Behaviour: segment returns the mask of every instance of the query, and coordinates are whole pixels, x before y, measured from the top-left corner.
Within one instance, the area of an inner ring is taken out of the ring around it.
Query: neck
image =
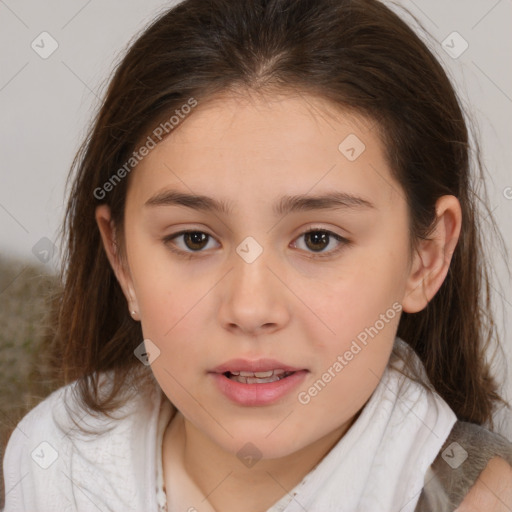
[[[244,510],[249,502],[253,511],[264,512],[291,490],[317,465],[347,431],[355,418],[311,444],[284,457],[271,459],[262,459],[250,467],[245,467],[236,455],[226,451],[197,429],[178,412],[175,419],[177,422],[174,441],[182,447],[180,452],[183,466],[188,476],[207,499],[214,509],[226,512]]]

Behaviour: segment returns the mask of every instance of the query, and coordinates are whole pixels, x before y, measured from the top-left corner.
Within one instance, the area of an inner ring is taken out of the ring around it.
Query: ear
[[[439,198],[436,204],[436,220],[434,229],[427,240],[420,240],[412,261],[402,304],[404,312],[415,313],[424,309],[440,288],[448,272],[453,253],[459,238],[462,220],[462,216],[460,204],[456,197],[451,195],[447,195]]]
[[[108,205],[103,204],[97,207],[95,212],[95,216],[101,236],[104,248],[109,261],[126,298],[131,316],[136,320],[140,320],[139,315],[139,309],[128,264],[121,256],[119,245],[116,236],[116,227],[111,217],[111,212]]]

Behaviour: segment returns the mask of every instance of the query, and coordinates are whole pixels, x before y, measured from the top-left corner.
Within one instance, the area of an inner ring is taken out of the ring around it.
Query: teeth
[[[276,376],[272,376],[267,378],[245,377],[241,376],[235,376],[231,377],[231,380],[242,383],[247,384],[258,384],[269,383],[274,382],[280,380],[280,377]]]
[[[255,372],[254,375],[258,378],[267,378],[272,376],[274,372],[273,370],[269,370],[271,371],[259,372]]]
[[[289,375],[294,372],[286,372],[282,369],[273,370],[264,372],[246,372],[242,371],[238,372],[229,372],[228,378],[233,381],[242,383],[247,384],[258,384],[269,383],[277,381]]]
[[[231,375],[237,376],[239,375],[243,377],[250,377],[267,378],[272,376],[273,375],[281,375],[285,373],[285,371],[281,369],[274,369],[276,370],[262,371],[258,372],[242,371],[230,371]]]
[[[247,378],[247,384],[258,384],[275,382],[275,381],[279,380],[279,377],[275,376],[273,376],[269,378]]]

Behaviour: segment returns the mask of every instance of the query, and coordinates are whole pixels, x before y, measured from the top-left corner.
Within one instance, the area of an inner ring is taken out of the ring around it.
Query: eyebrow
[[[328,209],[376,209],[375,205],[366,199],[348,193],[336,191],[320,195],[306,195],[284,196],[275,204],[273,209],[276,216],[281,216],[292,212],[305,211]],[[190,194],[173,190],[164,190],[153,196],[145,202],[145,206],[182,206],[206,212],[214,212],[227,215],[231,214],[232,210],[230,204],[204,195]]]

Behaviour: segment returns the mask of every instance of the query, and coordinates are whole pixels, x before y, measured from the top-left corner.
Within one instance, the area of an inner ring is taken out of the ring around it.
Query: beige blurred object
[[[58,278],[47,273],[44,267],[0,256],[0,439],[0,456],[2,460],[9,436],[22,417],[57,387],[49,367],[49,352],[43,349],[48,345],[51,334],[48,324],[47,317],[52,295],[58,285]],[[3,476],[0,485],[0,509],[5,504]]]

